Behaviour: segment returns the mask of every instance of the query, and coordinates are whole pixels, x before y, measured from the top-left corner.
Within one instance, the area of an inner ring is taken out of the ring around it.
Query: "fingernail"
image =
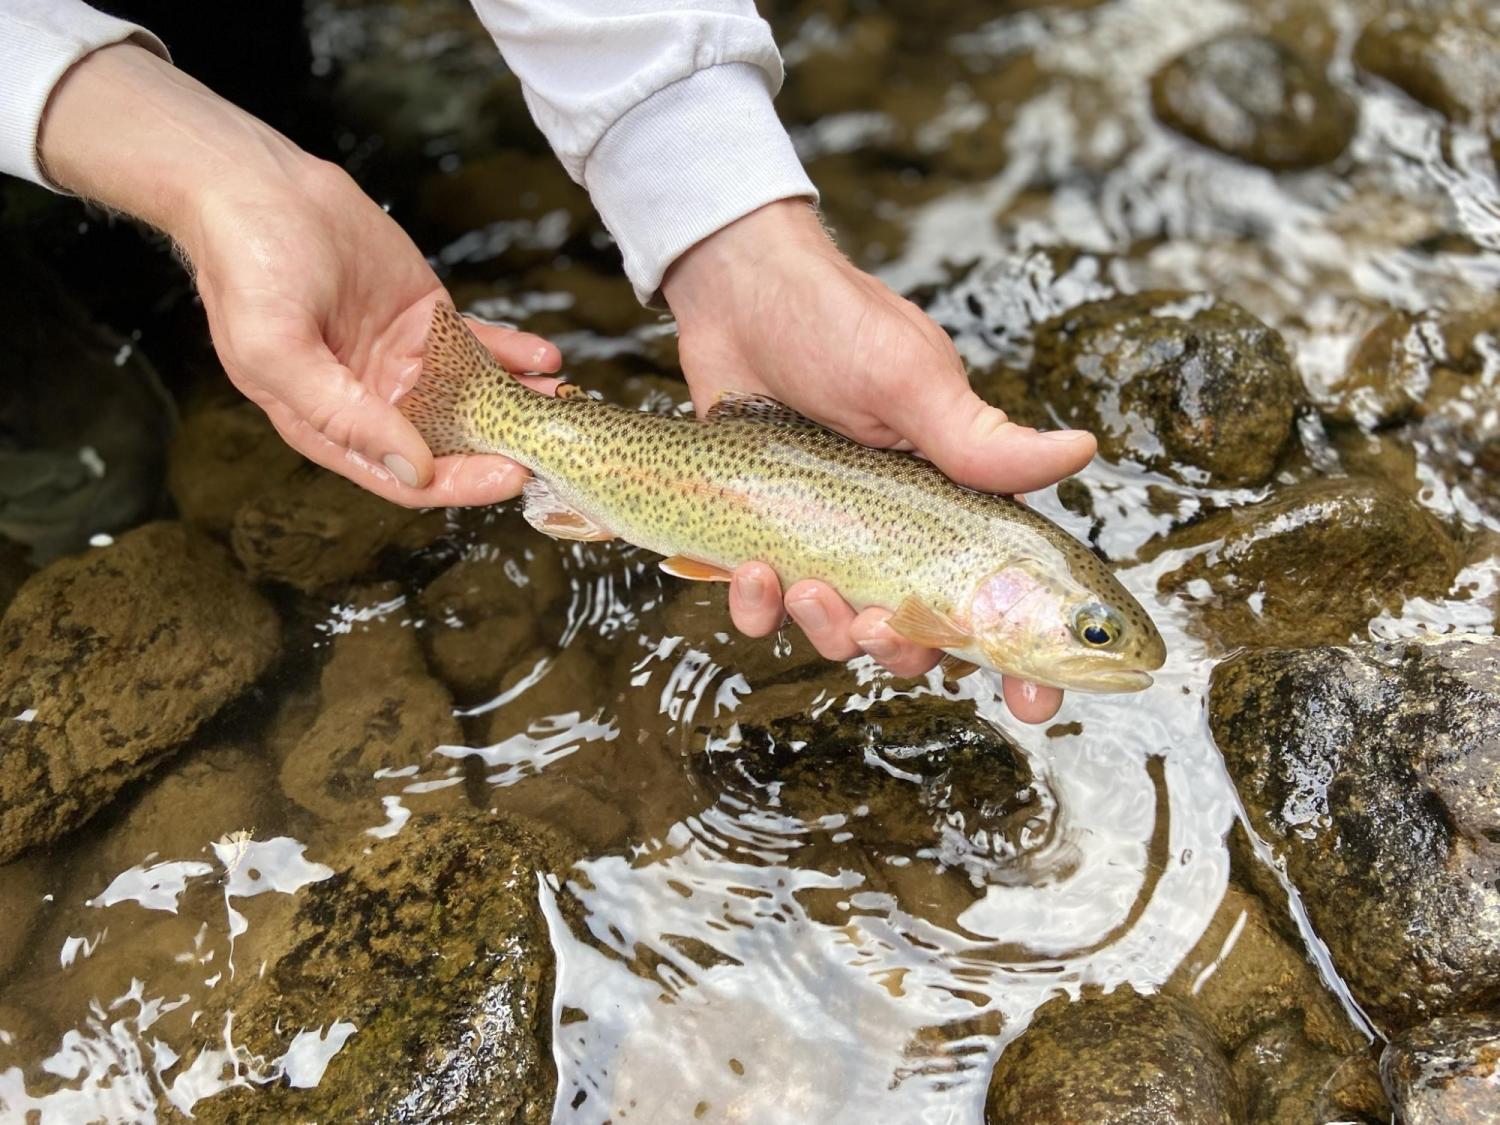
[[[894,641],[883,638],[871,638],[856,641],[860,648],[867,654],[879,662],[885,662],[895,657],[899,651],[899,645]]]
[[[737,578],[736,582],[739,600],[745,608],[754,609],[759,608],[764,604],[766,595],[765,584],[759,576],[745,575]]]
[[[384,465],[403,485],[415,488],[418,484],[418,478],[415,468],[409,461],[397,454],[388,454],[381,460]]]
[[[807,598],[788,604],[788,609],[792,616],[803,629],[810,632],[823,631],[829,624],[829,616],[820,602],[812,598]]]
[[[1053,431],[1040,431],[1040,436],[1053,441],[1072,442],[1091,437],[1089,431],[1074,429]]]

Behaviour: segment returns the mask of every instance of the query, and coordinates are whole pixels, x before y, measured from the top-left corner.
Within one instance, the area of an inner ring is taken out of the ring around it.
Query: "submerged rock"
[[[1237,654],[1214,669],[1210,699],[1210,725],[1255,830],[1284,862],[1314,929],[1330,950],[1335,965],[1367,1013],[1384,1029],[1395,1031],[1436,1015],[1500,1004],[1500,642],[1491,637],[1445,638],[1299,650],[1253,650]],[[1259,869],[1253,875],[1274,894],[1274,876]]]
[[[792,683],[790,693],[765,688],[752,693],[733,714],[737,737],[704,726],[698,732],[705,740],[704,769],[747,781],[760,792],[755,803],[830,831],[851,830],[860,845],[878,856],[915,857],[964,872],[977,884],[1029,880],[1042,874],[1031,869],[1029,859],[1049,841],[1053,808],[1050,795],[1034,776],[1023,753],[996,729],[975,716],[971,705],[926,698],[895,698],[852,713],[828,709],[814,719],[788,710],[787,698],[806,699],[806,686]]]
[[[247,1120],[545,1123],[550,1120],[556,1077],[549,1046],[554,963],[539,899],[539,875],[564,873],[574,860],[571,844],[514,818],[476,813],[414,816],[394,839],[356,839],[327,862],[334,874],[276,902],[279,913],[253,924],[235,952],[240,965],[265,965],[264,972],[240,973],[196,1027],[220,1029],[231,1011],[234,1042],[262,1061],[262,1078],[193,1104],[193,1118],[210,1123]],[[264,1064],[285,1055],[298,1033],[332,1034],[345,1027],[349,1035],[310,1088],[280,1079],[284,1068]],[[204,1074],[200,1088],[227,1076],[220,1061],[218,1075]]]
[[[309,593],[367,574],[387,547],[415,550],[439,538],[444,528],[442,512],[407,509],[380,498],[340,476],[306,462],[296,472],[249,497],[235,512],[231,537],[233,551],[253,577],[281,582]]]
[[[428,674],[415,629],[399,609],[351,622],[350,631],[335,638],[331,657],[322,672],[320,705],[316,717],[281,763],[280,778],[283,791],[300,806],[330,822],[374,822],[379,819],[380,771],[430,768],[433,749],[442,744],[461,745],[464,739],[447,690]],[[379,587],[359,593],[356,603],[379,604],[392,601],[395,587]]]
[[[1290,1019],[1264,1026],[1234,1053],[1231,1066],[1237,1083],[1245,1096],[1246,1120],[1261,1125],[1307,1125],[1311,1122],[1357,1122],[1361,1125],[1388,1125],[1392,1118],[1373,1058],[1366,1052],[1346,1054],[1310,1044],[1295,1020]]]
[[[263,412],[251,402],[243,401],[207,406],[186,414],[169,451],[167,487],[183,519],[223,537],[228,535],[240,508],[257,500],[269,489],[277,489],[306,468],[304,458],[284,442]]]
[[[1222,645],[1293,645],[1347,642],[1381,612],[1399,610],[1405,598],[1445,596],[1460,567],[1459,551],[1440,523],[1424,508],[1389,485],[1371,479],[1313,480],[1281,489],[1262,502],[1221,511],[1168,537],[1159,547],[1178,549],[1214,545],[1160,578],[1158,590],[1190,601],[1208,632]]]
[[[1069,424],[1096,432],[1102,455],[1112,460],[1132,459],[1156,471],[1225,486],[1261,483],[1270,475],[1290,438],[1302,386],[1280,335],[1237,306],[1205,295],[1176,291],[1151,291],[1084,303],[1037,327],[1031,381]]]
[[[1153,112],[1162,123],[1202,145],[1269,169],[1296,169],[1327,163],[1341,154],[1353,137],[1358,112],[1352,99],[1329,81],[1322,69],[1312,65],[1277,40],[1259,34],[1234,32],[1195,46],[1165,65],[1150,81]]]
[[[1391,1041],[1381,1058],[1381,1070],[1387,1089],[1404,1125],[1492,1125],[1500,1120],[1500,1013],[1441,1017],[1412,1028]]]
[[[1181,1125],[1234,1125],[1242,1120],[1240,1093],[1208,1029],[1190,1006],[1168,996],[1140,996],[1127,984],[1108,994],[1074,1001],[1062,996],[1041,1007],[1020,1037],[1004,1049],[991,1077],[986,1108],[986,1125],[1055,1125],[1060,1122],[1087,1122],[1091,1125],[1151,1125],[1169,1121]]]
[[[253,590],[223,548],[179,523],[161,522],[133,530],[109,547],[59,561],[29,579],[0,622],[0,715],[5,715],[5,751],[0,756],[0,863],[31,846],[58,838],[104,806],[123,785],[147,772],[267,669],[279,646],[279,622],[272,608]]]

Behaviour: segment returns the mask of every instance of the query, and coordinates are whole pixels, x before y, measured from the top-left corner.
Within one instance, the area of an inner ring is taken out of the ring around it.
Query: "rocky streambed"
[[[0,472],[0,1112],[4,1120],[1318,1122],[1500,1121],[1500,221],[1500,24],[1477,3],[817,3],[767,5],[789,65],[781,106],[846,251],[925,307],[954,337],[980,391],[1025,422],[1095,429],[1102,455],[1083,475],[1031,500],[1104,555],[1160,623],[1172,654],[1153,689],[1133,698],[1075,697],[1042,729],[1014,724],[983,680],[898,682],[863,660],[831,667],[792,635],[752,642],[733,635],[719,592],[659,577],[652,560],[614,546],[542,540],[510,510],[406,512],[301,461],[223,382],[184,278],[163,246],[61,200],[3,185],[1,338],[9,348]],[[557,338],[576,381],[644,410],[682,409],[672,328],[636,306],[597,221],[530,128],[518,90],[464,4],[316,0],[286,33],[314,62],[289,127],[344,162],[430,252],[461,305]]]

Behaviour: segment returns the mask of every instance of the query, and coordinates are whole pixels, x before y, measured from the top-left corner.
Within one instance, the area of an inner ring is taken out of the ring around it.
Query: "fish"
[[[451,305],[440,302],[432,315],[419,377],[397,404],[435,454],[501,453],[531,471],[522,493],[523,516],[533,528],[556,539],[588,541],[620,539],[663,556],[662,571],[684,579],[727,582],[734,567],[755,559],[771,565],[785,588],[810,577],[830,583],[857,610],[873,606],[895,607],[887,625],[916,644],[942,650],[952,679],[981,667],[1048,686],[1092,692],[1129,692],[1147,688],[1166,657],[1165,643],[1146,611],[1090,548],[1014,497],[965,489],[916,454],[862,446],[766,396],[726,392],[702,418],[647,413],[601,400],[566,382],[553,397],[529,389],[496,361]]]

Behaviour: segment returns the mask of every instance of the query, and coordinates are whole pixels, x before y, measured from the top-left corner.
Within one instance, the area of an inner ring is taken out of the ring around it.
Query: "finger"
[[[467,323],[474,333],[507,370],[519,372],[554,372],[561,366],[561,353],[556,345],[540,336],[514,329],[487,323],[468,316]]]
[[[1061,690],[1036,684],[1012,677],[1005,677],[1003,683],[1003,694],[1007,707],[1016,718],[1026,723],[1037,724],[1051,719],[1058,711],[1064,698]]]
[[[852,639],[849,631],[855,617],[853,609],[827,584],[810,579],[793,584],[786,594],[786,609],[796,623],[801,627],[816,650],[828,660],[847,661],[860,653],[861,649]]]
[[[886,397],[880,419],[910,441],[951,478],[969,487],[992,492],[1028,491],[1049,486],[1083,468],[1095,454],[1098,444],[1087,431],[1067,430],[1042,432],[1010,422],[1003,412],[980,399],[962,378],[957,377],[918,387],[913,394]]]
[[[493,455],[448,456],[436,459],[432,482],[425,488],[412,488],[401,483],[387,468],[327,439],[284,405],[273,403],[266,408],[266,413],[287,444],[317,464],[394,503],[415,508],[491,504],[517,496],[530,473],[509,458]]]
[[[279,347],[254,346],[239,353],[235,380],[270,414],[273,401],[291,416],[278,424],[290,428],[293,420],[304,424],[340,450],[382,467],[396,480],[410,488],[425,488],[432,480],[434,458],[412,423],[393,405],[373,392],[331,353],[314,327],[300,325],[279,337]],[[310,456],[309,450],[298,445],[299,450]]]
[[[924,674],[938,663],[941,657],[941,652],[914,643],[894,632],[887,623],[890,611],[875,606],[861,612],[856,616],[849,630],[851,637],[857,645],[895,675],[905,678],[914,678]]]
[[[731,617],[738,631],[752,637],[763,637],[775,632],[782,624],[784,616],[780,583],[775,571],[765,563],[751,562],[736,568],[730,584],[729,603]]]

